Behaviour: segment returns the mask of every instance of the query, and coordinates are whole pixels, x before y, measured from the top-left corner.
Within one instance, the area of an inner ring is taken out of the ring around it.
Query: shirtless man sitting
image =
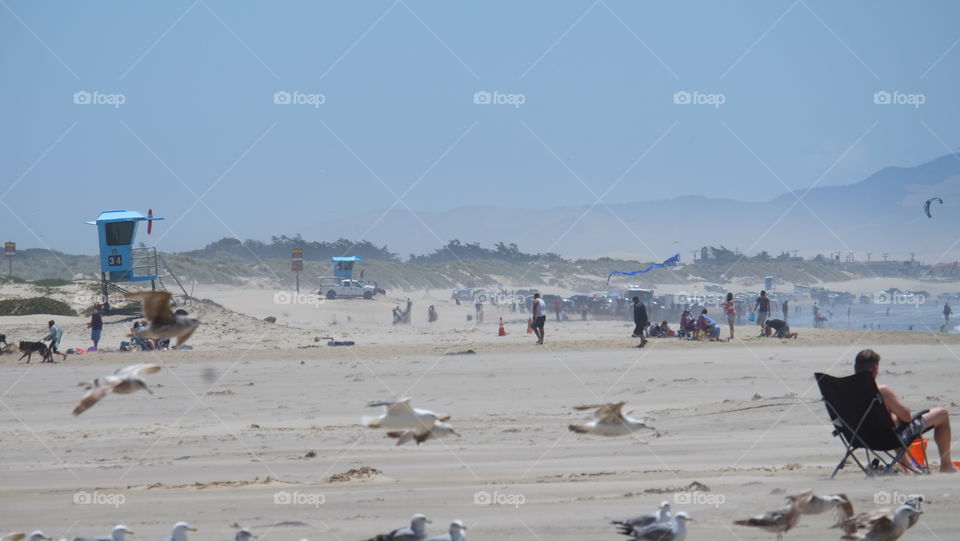
[[[911,440],[912,436],[921,434],[929,427],[934,427],[934,438],[937,444],[940,457],[940,471],[946,473],[954,473],[959,470],[953,463],[951,457],[951,433],[949,413],[944,407],[933,407],[914,422],[911,411],[890,387],[878,383],[877,386],[885,405],[889,412],[895,424],[905,440]],[[871,349],[865,349],[858,353],[855,360],[855,372],[869,371],[876,380],[879,369],[880,355]]]

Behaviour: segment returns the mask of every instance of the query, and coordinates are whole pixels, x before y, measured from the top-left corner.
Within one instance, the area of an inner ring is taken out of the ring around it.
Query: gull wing
[[[123,382],[123,378],[109,377],[101,381],[99,385],[90,389],[75,407],[73,411],[73,415],[77,416],[96,404],[100,400],[108,394],[113,391],[116,386]]]
[[[127,299],[136,298],[141,299],[143,304],[143,312],[146,319],[149,320],[151,325],[161,325],[173,323],[175,320],[175,316],[171,306],[171,294],[166,291],[139,291],[126,294]]]
[[[405,397],[394,400],[374,402],[367,404],[367,407],[376,407],[381,406],[387,408],[389,413],[393,414],[402,413],[413,413],[413,408],[410,403],[412,399],[408,397]]]
[[[194,327],[185,333],[177,337],[176,347],[181,345],[187,341],[192,335],[196,331],[197,327]]]
[[[161,366],[154,363],[139,363],[118,369],[113,373],[120,377],[138,377],[142,375],[155,373],[161,370]]]

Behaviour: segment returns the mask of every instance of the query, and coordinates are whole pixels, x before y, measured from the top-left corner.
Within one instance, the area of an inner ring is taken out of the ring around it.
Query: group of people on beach
[[[644,303],[636,296],[632,298],[634,326],[632,337],[642,339],[637,348],[645,347],[648,337],[678,337],[688,339],[698,339],[705,338],[711,341],[720,341],[722,332],[720,324],[710,316],[708,309],[704,308],[695,317],[690,309],[685,309],[681,314],[678,331],[674,332],[665,319],[659,324],[651,325]],[[771,308],[770,300],[765,291],[761,291],[753,306],[753,319],[760,328],[760,337],[797,338],[797,333],[791,331],[786,319],[789,312],[788,301],[781,303],[784,319],[770,318]],[[734,339],[738,304],[734,299],[733,293],[727,293],[725,301],[720,305],[729,327],[728,341]]]

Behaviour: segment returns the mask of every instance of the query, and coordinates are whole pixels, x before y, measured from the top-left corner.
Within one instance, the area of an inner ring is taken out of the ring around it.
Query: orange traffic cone
[[[533,321],[532,317],[529,317],[528,320],[527,334],[531,334],[533,333],[533,329],[532,327]]]
[[[500,317],[499,321],[499,325],[498,336],[506,336],[507,334],[504,327],[502,317]]]

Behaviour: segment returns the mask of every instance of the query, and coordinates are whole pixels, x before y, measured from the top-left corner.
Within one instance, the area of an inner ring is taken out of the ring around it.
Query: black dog
[[[25,357],[27,357],[27,363],[29,363],[33,353],[39,353],[42,358],[41,362],[48,362],[46,361],[49,355],[50,360],[49,362],[53,362],[52,358],[49,354],[47,345],[42,342],[20,341],[19,346],[19,351],[24,354],[17,360],[21,360]]]

